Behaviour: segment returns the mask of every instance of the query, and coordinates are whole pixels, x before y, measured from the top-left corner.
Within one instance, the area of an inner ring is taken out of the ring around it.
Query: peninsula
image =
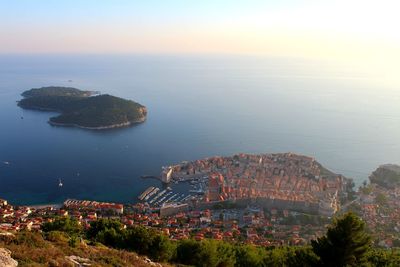
[[[21,108],[48,111],[55,111],[62,114],[49,118],[49,124],[56,126],[70,126],[93,130],[97,130],[124,127],[143,122],[145,121],[147,113],[146,107],[133,101],[124,99],[106,94],[99,94],[93,91],[83,91],[75,88],[67,87],[59,87],[51,86],[49,87],[35,88],[22,93],[23,99],[17,103]]]
[[[208,202],[212,205],[218,202],[232,202],[246,206],[251,203],[257,203],[266,208],[276,207],[310,213],[315,213],[327,216],[331,216],[339,210],[341,199],[346,198],[347,192],[351,190],[351,180],[341,175],[333,173],[325,168],[313,158],[291,153],[282,153],[280,154],[262,154],[258,155],[244,154],[239,154],[229,157],[215,157],[164,167],[161,176],[161,180],[166,183],[171,182],[182,182],[189,181],[200,186],[198,192],[204,194],[197,199],[205,207]]]

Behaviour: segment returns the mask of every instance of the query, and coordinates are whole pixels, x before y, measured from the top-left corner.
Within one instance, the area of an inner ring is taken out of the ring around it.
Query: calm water
[[[159,184],[154,180],[144,180],[139,177],[145,174],[158,174],[163,165],[215,155],[230,155],[238,152],[257,153],[290,151],[314,156],[322,163],[333,170],[353,178],[359,183],[366,179],[371,171],[383,163],[400,163],[400,104],[400,91],[382,87],[378,82],[370,81],[368,75],[316,62],[289,59],[211,56],[0,56],[0,198],[5,198],[16,204],[35,204],[61,201],[69,197],[124,202],[134,202],[138,193],[151,184]],[[51,113],[22,110],[15,105],[23,90],[49,85],[73,86],[84,89],[91,89],[138,101],[149,108],[148,120],[143,124],[131,128],[99,132],[68,128],[55,128],[46,123]],[[63,179],[64,187],[58,188],[58,178]],[[7,160],[11,165],[2,164]]]

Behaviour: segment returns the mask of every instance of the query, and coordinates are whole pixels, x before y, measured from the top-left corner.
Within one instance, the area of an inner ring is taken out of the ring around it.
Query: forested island
[[[72,126],[87,129],[92,129],[97,130],[124,127],[145,121],[147,113],[146,107],[133,101],[124,99],[106,94],[99,94],[93,91],[85,91],[70,87],[57,87],[51,86],[49,87],[35,88],[22,93],[23,99],[18,102],[19,106],[25,109],[29,109],[60,112],[61,114],[49,119],[50,124],[56,126]]]

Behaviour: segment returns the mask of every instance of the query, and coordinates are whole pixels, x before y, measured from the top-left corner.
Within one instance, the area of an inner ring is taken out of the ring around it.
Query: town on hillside
[[[383,173],[392,180],[394,175],[381,170],[383,166],[371,175],[371,183],[365,183],[356,191],[351,190],[351,180],[326,170],[313,158],[287,153],[256,155],[239,154],[232,157],[215,157],[191,162],[187,162],[164,168],[162,178],[171,183],[189,183],[195,193],[184,196],[174,193],[169,187],[163,190],[155,187],[150,187],[138,196],[138,203],[128,204],[109,203],[85,200],[67,199],[62,205],[36,207],[14,206],[5,200],[0,200],[0,233],[10,233],[23,230],[40,231],[43,223],[52,221],[60,217],[70,217],[76,219],[83,227],[90,228],[90,223],[100,218],[118,218],[125,227],[144,226],[158,230],[173,240],[179,240],[191,238],[198,240],[209,238],[213,239],[254,244],[260,246],[301,245],[306,244],[324,234],[327,226],[335,215],[347,211],[354,211],[366,222],[378,246],[390,248],[400,246],[400,185],[396,183],[388,187],[385,178],[378,177]]]

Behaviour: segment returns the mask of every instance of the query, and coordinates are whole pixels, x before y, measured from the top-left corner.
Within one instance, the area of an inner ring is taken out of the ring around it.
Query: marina
[[[140,194],[138,198],[139,200],[149,204],[154,207],[160,207],[164,205],[164,204],[183,203],[191,199],[192,195],[179,192],[174,192],[172,188],[168,187],[164,189],[161,189],[157,187],[149,187],[144,191]]]
[[[164,195],[167,191],[167,189],[166,189],[162,191],[158,194],[150,201],[148,202],[151,204],[157,200],[159,198]]]
[[[141,193],[138,198],[139,200],[148,204],[153,207],[157,208],[166,205],[182,204],[186,203],[190,200],[195,199],[202,200],[207,190],[208,180],[208,175],[201,173],[194,175],[181,175],[175,176],[172,172],[170,168],[164,166],[163,171],[159,178],[155,176],[145,175],[141,176],[141,178],[157,178],[164,182],[164,185],[169,184],[173,184],[174,189],[168,186],[161,189],[160,188],[151,186]],[[180,184],[186,189],[183,191],[177,188],[175,188],[175,184]],[[166,175],[170,177],[166,179]]]
[[[155,188],[149,193],[147,195],[144,199],[146,201],[148,201],[150,197],[151,197],[157,193],[160,189],[156,187],[157,188]]]
[[[151,191],[155,189],[156,188],[152,186],[148,188],[143,192],[143,193],[139,195],[138,199],[141,200],[143,200],[149,193]]]

